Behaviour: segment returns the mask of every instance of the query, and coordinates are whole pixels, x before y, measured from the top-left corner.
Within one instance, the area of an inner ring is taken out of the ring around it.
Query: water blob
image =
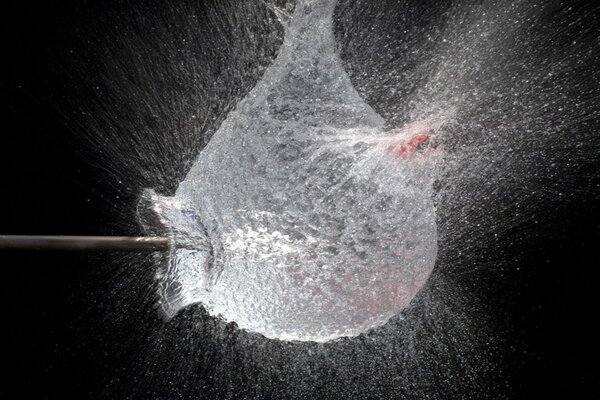
[[[188,305],[201,303],[211,314],[236,323],[240,328],[283,340],[325,341],[345,336],[355,336],[383,323],[406,307],[425,283],[434,266],[437,253],[436,217],[432,198],[438,152],[429,146],[433,124],[421,122],[422,127],[398,129],[385,133],[383,118],[361,99],[344,70],[336,49],[332,26],[335,0],[302,0],[285,21],[285,38],[276,58],[262,78],[229,115],[200,154],[173,197],[161,196],[148,189],[143,193],[141,212],[147,225],[152,214],[169,233],[174,244],[165,264],[158,273],[160,308],[168,319]]]

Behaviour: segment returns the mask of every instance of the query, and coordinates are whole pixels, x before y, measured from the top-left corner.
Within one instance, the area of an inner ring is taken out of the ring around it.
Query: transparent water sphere
[[[437,253],[437,237],[432,192],[435,170],[432,159],[426,152],[404,158],[385,151],[403,132],[385,136],[382,118],[360,98],[350,81],[337,54],[332,29],[333,0],[303,0],[297,4],[286,26],[285,38],[278,55],[259,82],[223,122],[172,197],[162,197],[146,189],[141,204],[154,213],[174,239],[168,262],[158,273],[160,307],[168,318],[190,304],[200,303],[213,315],[237,323],[240,328],[283,340],[322,341],[359,334],[382,324],[407,306],[426,281],[433,268]]]

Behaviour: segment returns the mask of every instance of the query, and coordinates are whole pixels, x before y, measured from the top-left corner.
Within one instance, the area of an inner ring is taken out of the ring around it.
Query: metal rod
[[[22,236],[14,235],[0,235],[0,250],[59,250],[100,251],[164,251],[169,249],[169,237],[138,237],[116,236],[38,236],[26,235]]]

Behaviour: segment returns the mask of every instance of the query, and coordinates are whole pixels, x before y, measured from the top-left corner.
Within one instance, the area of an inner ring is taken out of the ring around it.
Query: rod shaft
[[[66,250],[71,251],[76,250],[83,251],[164,251],[169,249],[169,237],[139,237],[117,236],[43,236],[21,235],[0,235],[0,250]]]

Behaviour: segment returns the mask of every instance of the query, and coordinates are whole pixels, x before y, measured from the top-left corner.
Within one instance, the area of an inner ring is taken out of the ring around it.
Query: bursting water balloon
[[[427,147],[429,124],[385,133],[383,118],[361,99],[342,66],[332,31],[333,0],[300,1],[285,23],[285,38],[276,58],[254,88],[233,110],[200,154],[173,197],[163,197],[147,189],[142,203],[156,214],[172,236],[174,243],[168,261],[158,272],[160,307],[168,318],[190,304],[200,303],[212,314],[237,323],[239,327],[278,339],[324,341],[344,336],[355,336],[383,323],[407,306],[425,283],[434,266],[437,253],[436,217],[432,197],[438,153]]]

